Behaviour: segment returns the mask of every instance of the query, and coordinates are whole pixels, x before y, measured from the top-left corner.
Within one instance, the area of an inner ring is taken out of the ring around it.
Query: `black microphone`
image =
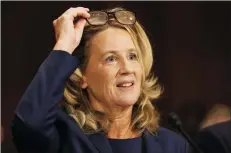
[[[178,116],[173,112],[171,112],[170,114],[169,112],[168,123],[169,124],[174,128],[178,130],[185,138],[188,142],[194,149],[196,152],[197,153],[203,153],[202,151],[197,145],[189,136],[183,129],[182,126],[182,124]]]

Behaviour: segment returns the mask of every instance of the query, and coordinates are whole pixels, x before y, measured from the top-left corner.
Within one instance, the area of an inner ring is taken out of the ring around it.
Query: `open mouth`
[[[130,87],[131,87],[135,84],[132,82],[128,82],[130,83],[121,83],[116,86],[118,87],[127,88]]]

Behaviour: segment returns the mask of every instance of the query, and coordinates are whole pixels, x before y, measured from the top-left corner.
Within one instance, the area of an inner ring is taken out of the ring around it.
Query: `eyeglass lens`
[[[118,21],[123,24],[134,24],[135,20],[135,16],[132,12],[126,11],[119,11],[115,13],[115,15]]]
[[[106,12],[98,11],[92,11],[94,12],[90,12],[90,17],[88,18],[88,22],[92,25],[102,25],[106,23],[108,19],[107,13]]]
[[[91,12],[90,13],[90,18],[88,18],[88,22],[92,25],[104,25],[108,20],[108,16],[106,12],[100,11],[93,11]],[[119,23],[120,22],[122,24],[134,24],[136,20],[135,17],[135,16],[132,12],[128,11],[117,11],[119,12],[115,12],[115,16]]]

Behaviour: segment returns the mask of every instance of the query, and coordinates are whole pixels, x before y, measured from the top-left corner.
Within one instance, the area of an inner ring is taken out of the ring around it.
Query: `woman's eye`
[[[105,61],[109,63],[116,61],[116,57],[114,56],[110,56],[108,57],[107,57]]]
[[[130,60],[137,60],[137,55],[133,53],[134,54],[130,54],[129,57]]]

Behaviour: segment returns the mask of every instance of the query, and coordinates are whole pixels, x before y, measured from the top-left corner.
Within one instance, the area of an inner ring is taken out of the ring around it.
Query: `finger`
[[[70,13],[70,14],[73,18],[78,17],[89,18],[90,16],[90,14],[85,10],[74,10],[68,13]]]
[[[82,36],[82,32],[83,34],[84,27],[86,23],[86,19],[80,19],[75,25],[74,27],[76,32],[77,37],[81,38]]]
[[[89,8],[85,8],[84,6],[84,10],[89,11]]]
[[[73,18],[78,17],[76,16],[81,16],[85,18],[91,17],[90,16],[89,12],[88,14],[89,9],[88,8],[78,7],[76,8],[71,8],[64,13],[63,15],[68,15],[69,17],[69,15]]]
[[[56,24],[57,20],[53,20],[53,26]]]
[[[86,19],[80,18],[82,19],[78,19],[80,20],[74,25],[74,27],[76,31],[80,29],[81,30],[82,28],[83,30],[86,23]]]
[[[70,7],[69,9],[65,11],[62,15],[66,14],[73,10],[74,9],[78,9],[76,8],[80,9],[84,9],[85,11],[85,8],[83,7],[77,7],[73,8],[75,7]]]

